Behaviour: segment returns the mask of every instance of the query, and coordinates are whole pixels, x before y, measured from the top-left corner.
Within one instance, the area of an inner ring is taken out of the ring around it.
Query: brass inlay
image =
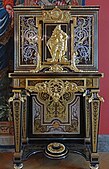
[[[70,77],[72,78],[68,77],[63,77],[65,76],[62,77],[58,76],[60,77],[56,77],[56,79],[60,79],[64,81],[65,81],[65,80],[70,82],[71,83],[75,83],[77,86],[87,88],[86,83],[86,78],[74,78]],[[33,86],[35,86],[37,83],[51,80],[51,76],[50,76],[46,78],[44,76],[43,78],[39,77],[41,78],[37,77],[37,79],[35,78],[27,78],[26,81],[26,88]]]
[[[96,100],[94,100],[91,105],[92,105],[92,112],[93,110],[92,115],[92,142],[93,152],[96,152],[97,150],[97,141],[98,127],[99,113],[100,101],[98,100],[94,101]]]
[[[100,95],[99,97],[98,91],[100,90],[92,90],[91,93],[92,91],[92,95],[89,99],[89,103],[91,103],[91,108],[92,110],[91,115],[92,117],[91,118],[92,122],[91,120],[92,126],[92,152],[96,152],[97,150],[97,143],[98,137],[97,139],[98,129],[99,120],[100,106],[100,102],[103,101],[104,101],[102,97]]]
[[[21,142],[20,137],[21,136],[20,129],[20,118],[21,114],[20,116],[21,110],[21,104],[20,100],[14,100],[13,103],[13,107],[14,117],[14,121],[15,135],[15,146],[16,152],[20,152],[20,140]]]
[[[89,99],[90,98],[86,97],[86,101],[85,105],[86,111],[86,138],[89,138],[90,136],[90,108]]]
[[[14,123],[15,137],[15,147],[17,153],[18,151],[18,154],[21,150],[21,145],[20,147],[21,143],[21,102],[24,102],[24,100],[21,95],[21,90],[13,90],[14,94],[14,96],[12,97],[10,97],[9,102],[13,102],[13,111]]]
[[[26,93],[22,96],[24,100],[24,102],[22,104],[22,125],[23,123],[22,127],[22,131],[23,141],[25,141],[26,143],[27,135],[27,129],[26,131],[27,127],[27,121],[26,123],[27,119],[27,98]]]

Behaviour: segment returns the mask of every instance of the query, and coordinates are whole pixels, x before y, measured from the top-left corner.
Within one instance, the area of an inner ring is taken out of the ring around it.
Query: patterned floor
[[[66,159],[60,160],[52,160],[48,159],[41,154],[36,154],[38,155],[31,156],[28,160],[24,162],[24,166],[23,169],[89,169],[89,165],[88,162],[86,162],[84,158],[79,155],[73,154],[69,154],[69,155]],[[0,169],[13,169],[12,154],[13,153],[0,153]],[[109,169],[109,153],[100,153],[100,169]]]

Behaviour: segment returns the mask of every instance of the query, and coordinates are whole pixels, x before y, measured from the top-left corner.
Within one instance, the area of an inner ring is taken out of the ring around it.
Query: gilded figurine
[[[50,38],[47,43],[47,46],[50,52],[52,58],[53,59],[49,61],[53,62],[57,62],[55,63],[60,62],[65,62],[67,61],[67,57],[66,59],[65,55],[67,51],[67,43],[68,35],[61,29],[61,25],[60,24],[56,26]]]

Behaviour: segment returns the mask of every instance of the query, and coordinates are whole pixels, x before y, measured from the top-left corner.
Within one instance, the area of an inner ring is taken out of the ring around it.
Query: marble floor
[[[44,156],[41,154],[31,156],[27,161],[24,161],[24,165],[23,169],[89,169],[89,165],[82,156],[75,154],[68,154],[70,155],[66,158],[62,160],[52,160],[48,159]],[[0,169],[13,169],[13,164],[12,160],[13,154],[11,153],[6,153],[2,152],[4,153],[0,153]],[[100,164],[100,168],[98,169],[109,169],[109,153],[100,153],[100,160],[99,158]]]

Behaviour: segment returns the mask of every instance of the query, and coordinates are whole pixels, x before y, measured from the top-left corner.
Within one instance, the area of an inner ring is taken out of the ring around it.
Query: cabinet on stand
[[[28,158],[31,155],[35,153],[41,152],[50,159],[61,159],[67,157],[68,153],[78,153],[85,157],[90,163],[89,168],[97,169],[99,166],[97,147],[98,141],[99,117],[100,111],[100,104],[103,98],[99,96],[99,81],[103,74],[98,72],[98,15],[99,7],[82,7],[62,6],[56,7],[51,6],[43,7],[14,7],[14,35],[15,39],[14,54],[14,72],[9,74],[9,77],[13,79],[13,97],[9,98],[11,103],[12,101],[15,137],[14,169],[23,168],[23,160]]]

